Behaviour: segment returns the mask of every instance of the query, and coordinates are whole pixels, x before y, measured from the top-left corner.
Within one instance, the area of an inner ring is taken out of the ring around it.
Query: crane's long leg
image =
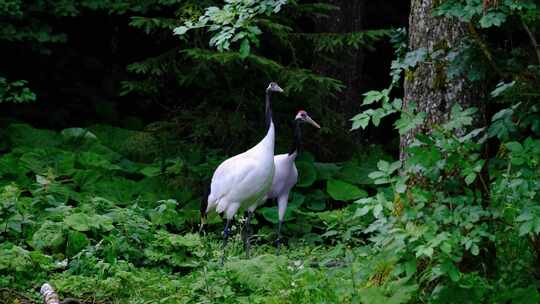
[[[276,245],[277,249],[276,253],[278,256],[280,252],[281,242],[281,231],[283,222],[281,219],[278,223],[278,227],[277,234],[278,236],[276,240]]]
[[[230,231],[229,226],[231,221],[232,220],[228,218],[226,222],[225,229],[224,227],[223,234],[223,255],[221,261],[221,265],[223,265],[226,257],[226,248]]]
[[[201,221],[199,229],[199,233],[201,236],[206,235],[208,231],[207,232],[208,228],[206,223],[207,215],[205,211],[203,212],[201,212]]]
[[[201,221],[199,230],[199,234],[202,235],[207,233],[207,227],[206,223],[208,211],[208,200],[210,193],[210,189],[209,187],[205,187],[204,194],[201,200],[200,207],[200,219]]]
[[[250,256],[250,239],[252,234],[251,225],[250,223],[253,216],[253,211],[249,210],[248,209],[247,214],[246,224],[244,228],[244,234],[243,239],[244,237],[244,242],[245,250],[247,258],[251,257]]]
[[[278,220],[279,218],[278,227],[278,236],[276,240],[276,244],[277,248],[276,254],[279,255],[280,251],[281,243],[282,239],[281,232],[283,223],[288,201],[288,193],[277,198],[278,204]]]

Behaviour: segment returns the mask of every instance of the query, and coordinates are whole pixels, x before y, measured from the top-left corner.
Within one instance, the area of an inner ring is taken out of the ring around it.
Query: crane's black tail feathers
[[[205,187],[204,193],[200,204],[200,219],[201,221],[199,231],[200,234],[204,234],[206,233],[207,225],[207,216],[206,212],[208,204],[208,195],[210,194],[210,190],[209,187]]]

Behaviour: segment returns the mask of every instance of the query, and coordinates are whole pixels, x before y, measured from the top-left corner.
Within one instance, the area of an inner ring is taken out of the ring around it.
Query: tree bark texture
[[[418,132],[429,132],[433,125],[446,122],[449,118],[450,111],[453,105],[457,103],[463,107],[467,107],[477,104],[480,95],[479,91],[472,87],[465,78],[460,76],[447,80],[446,73],[447,62],[443,59],[433,59],[421,63],[412,71],[406,72],[404,87],[404,102],[403,106],[405,110],[409,109],[411,101],[417,104],[417,111],[426,112],[426,118],[423,124],[417,128],[403,135],[400,140],[400,159],[404,160],[406,156],[405,150],[412,142]],[[424,47],[430,53],[437,51],[445,52],[458,45],[465,36],[467,31],[467,24],[460,22],[456,19],[432,16],[432,10],[436,5],[436,0],[411,0],[411,9],[409,19],[409,50],[414,51]]]

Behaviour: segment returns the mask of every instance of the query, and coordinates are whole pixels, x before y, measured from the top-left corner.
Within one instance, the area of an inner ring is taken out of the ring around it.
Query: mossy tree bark
[[[442,123],[448,120],[452,106],[457,103],[465,107],[476,105],[481,96],[481,91],[474,87],[463,77],[456,77],[452,79],[447,79],[446,74],[447,63],[444,54],[457,45],[465,38],[467,31],[467,24],[463,23],[456,19],[432,16],[432,11],[438,0],[411,0],[411,9],[409,19],[409,50],[412,51],[424,48],[431,54],[436,51],[442,51],[443,55],[419,64],[413,71],[409,71],[406,75],[404,87],[404,109],[409,109],[411,101],[417,104],[417,110],[426,113],[424,124],[402,136],[400,142],[400,159],[405,159],[406,155],[405,150],[411,143],[418,132],[429,132],[433,125]]]
[[[459,46],[469,32],[469,25],[454,18],[436,17],[431,13],[440,0],[411,0],[411,9],[409,19],[409,51],[414,51],[424,47],[429,57],[425,61],[420,63],[414,70],[406,72],[404,87],[404,97],[403,106],[405,110],[410,110],[412,101],[416,104],[416,112],[426,112],[426,118],[420,126],[403,135],[400,139],[400,160],[406,160],[406,148],[411,144],[418,133],[429,134],[434,126],[447,122],[450,118],[451,108],[458,103],[464,108],[474,106],[479,109],[479,115],[473,124],[478,127],[485,125],[486,109],[482,102],[485,90],[478,83],[472,84],[467,80],[465,75],[455,76],[450,79],[447,75],[448,62],[446,56],[450,50]],[[494,264],[496,252],[493,242],[487,242],[479,258],[466,254],[460,264],[461,270],[478,270],[478,265],[488,265],[484,268],[489,275],[495,268]],[[489,184],[484,186],[478,181],[476,186],[482,195],[482,203],[486,208],[490,203],[490,195]],[[489,175],[487,169],[489,151],[486,144],[482,157],[486,160],[484,168],[481,173],[483,180],[489,181]],[[440,53],[436,56],[432,56],[435,52]]]

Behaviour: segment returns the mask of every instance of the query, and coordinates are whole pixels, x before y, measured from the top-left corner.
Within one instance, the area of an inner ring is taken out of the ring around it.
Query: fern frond
[[[366,49],[373,50],[373,44],[385,38],[390,37],[391,31],[390,29],[380,29],[376,30],[369,30],[360,32],[342,33],[296,33],[291,35],[313,42],[315,52],[327,52],[332,53],[346,49]]]

